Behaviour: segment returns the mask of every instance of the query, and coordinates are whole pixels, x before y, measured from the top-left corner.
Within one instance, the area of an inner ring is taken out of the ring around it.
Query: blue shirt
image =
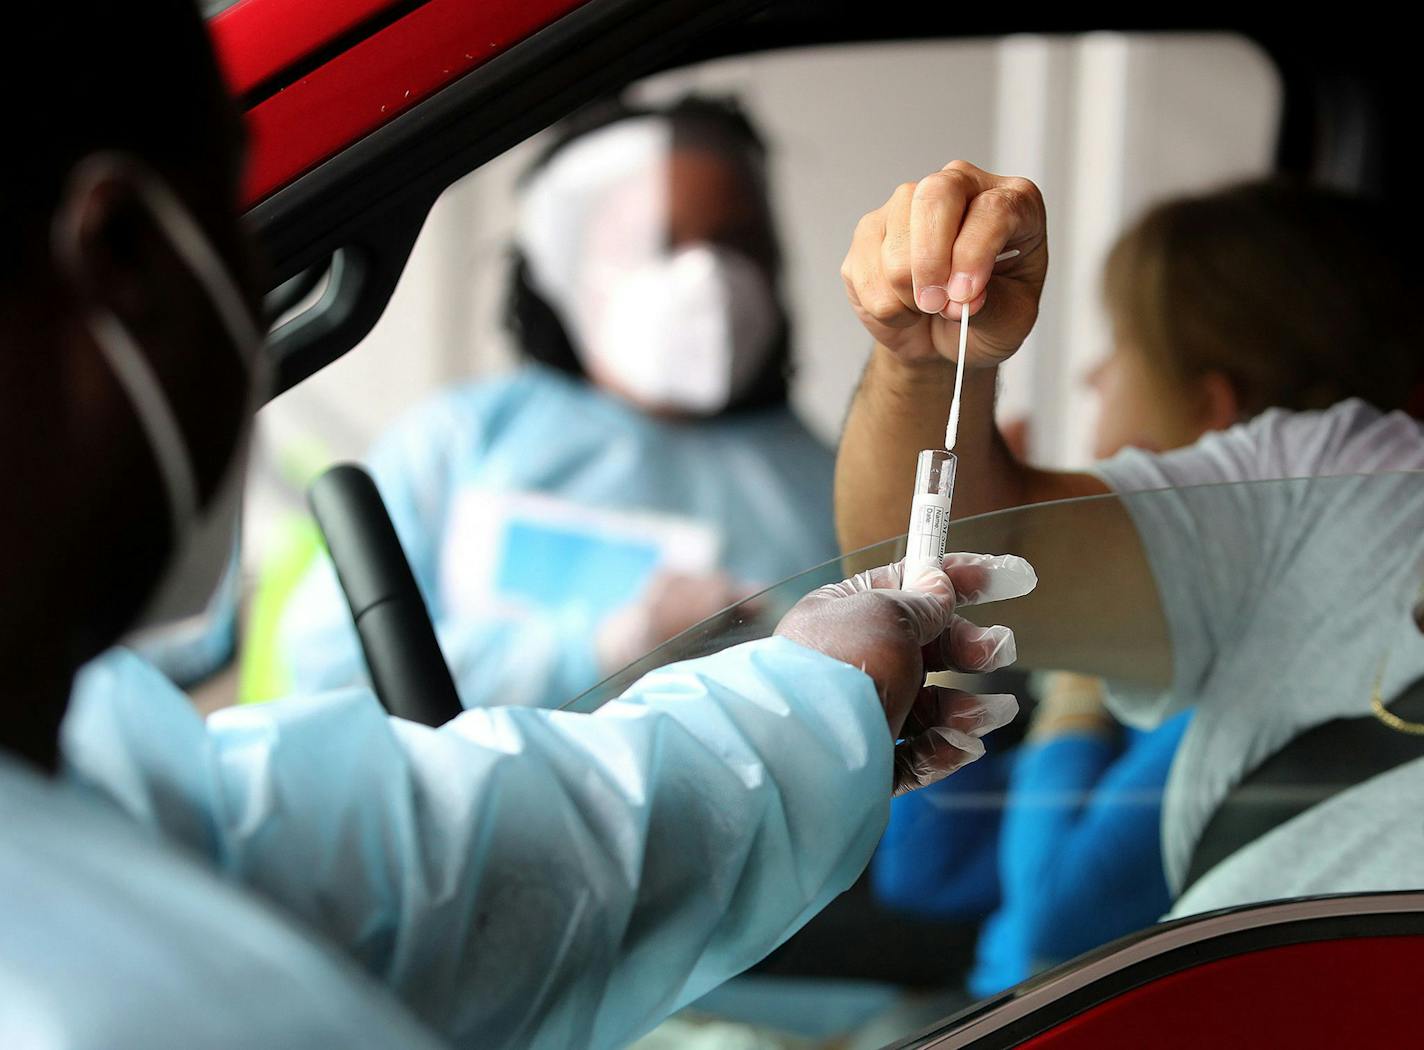
[[[1156,922],[1171,906],[1161,847],[1162,796],[1174,756],[1191,717],[1185,711],[1153,731],[1126,730],[1121,746],[1100,735],[1070,734],[1022,748],[1010,781],[1010,793],[1001,831],[999,873],[1002,904],[983,929],[969,989],[980,997],[993,994],[1037,972]]]
[[[1002,815],[1016,754],[990,749],[983,757],[933,785],[893,799],[890,820],[871,866],[872,891],[888,906],[948,921],[976,922],[986,917],[1000,902],[998,867]]]
[[[1041,970],[1155,922],[1172,905],[1163,866],[1160,831],[1162,796],[1174,755],[1191,717],[1186,711],[1152,732],[1126,730],[1122,738],[1074,733],[986,757],[932,787],[898,798],[871,868],[874,893],[887,906],[948,920],[984,920],[968,987],[977,996],[993,995]]]

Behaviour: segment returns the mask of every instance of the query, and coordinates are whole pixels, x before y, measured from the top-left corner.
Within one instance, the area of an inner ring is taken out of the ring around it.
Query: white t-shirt
[[[1366,714],[1377,674],[1386,701],[1424,674],[1424,640],[1409,616],[1424,577],[1424,475],[1391,472],[1424,470],[1424,427],[1401,412],[1384,415],[1361,401],[1348,401],[1325,412],[1273,412],[1164,456],[1127,450],[1095,471],[1122,498],[1137,528],[1164,603],[1173,649],[1174,681],[1168,692],[1152,695],[1115,691],[1114,707],[1126,722],[1149,725],[1189,705],[1197,711],[1169,775],[1164,803],[1163,846],[1169,885],[1181,888],[1194,846],[1214,810],[1251,769],[1304,730],[1332,719]],[[1287,822],[1211,869],[1177,901],[1173,915],[1290,896],[1417,887],[1424,882],[1424,762],[1416,760],[1347,790]]]

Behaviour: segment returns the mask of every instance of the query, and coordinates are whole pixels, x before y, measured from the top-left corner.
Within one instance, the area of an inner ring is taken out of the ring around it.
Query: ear
[[[1202,396],[1201,405],[1203,429],[1207,431],[1224,430],[1242,421],[1240,403],[1234,387],[1228,377],[1223,372],[1212,370],[1200,378],[1199,389]]]
[[[252,348],[238,344],[241,335],[230,332],[217,298],[198,273],[200,266],[221,267],[221,260],[193,264],[178,243],[187,234],[182,225],[193,221],[177,199],[170,210],[182,216],[164,219],[166,184],[135,158],[102,152],[83,158],[75,167],[56,210],[52,231],[57,277],[75,319],[93,335],[95,318],[109,318],[147,365],[191,461],[201,497],[206,499],[230,458],[245,419],[250,376],[243,355]],[[202,245],[189,255],[213,252],[200,228],[189,238]],[[233,287],[229,312],[242,314],[241,294]],[[226,352],[203,352],[217,346]]]
[[[97,154],[83,159],[75,168],[63,191],[53,220],[52,239],[61,283],[66,286],[78,311],[87,312],[97,306],[113,314],[132,329],[145,330],[163,308],[164,289],[171,289],[186,276],[141,196],[136,176],[125,159]]]

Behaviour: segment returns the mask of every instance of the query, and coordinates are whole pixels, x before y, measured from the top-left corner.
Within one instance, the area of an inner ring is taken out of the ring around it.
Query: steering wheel
[[[351,463],[330,468],[312,484],[307,498],[325,540],[354,621],[375,695],[390,715],[431,726],[443,725],[463,710],[447,664],[438,644],[431,619],[378,489],[366,471]]]

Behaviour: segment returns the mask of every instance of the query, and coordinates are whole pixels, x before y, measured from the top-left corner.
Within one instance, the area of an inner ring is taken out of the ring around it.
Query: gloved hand
[[[1029,563],[1015,556],[952,554],[945,558],[944,571],[930,569],[906,584],[902,583],[903,562],[863,572],[843,582],[819,588],[792,607],[774,633],[863,670],[876,684],[895,746],[895,794],[931,784],[985,753],[981,736],[1013,720],[1018,702],[1010,695],[977,696],[955,689],[925,685],[925,674],[945,670],[982,674],[1007,665],[1017,657],[1011,630],[1001,626],[981,628],[955,614],[958,606],[1018,597],[1031,591],[1038,580]]]
[[[658,571],[636,600],[608,616],[600,626],[595,644],[600,667],[606,675],[614,673],[701,621],[755,593],[756,589],[723,573],[694,574]]]

